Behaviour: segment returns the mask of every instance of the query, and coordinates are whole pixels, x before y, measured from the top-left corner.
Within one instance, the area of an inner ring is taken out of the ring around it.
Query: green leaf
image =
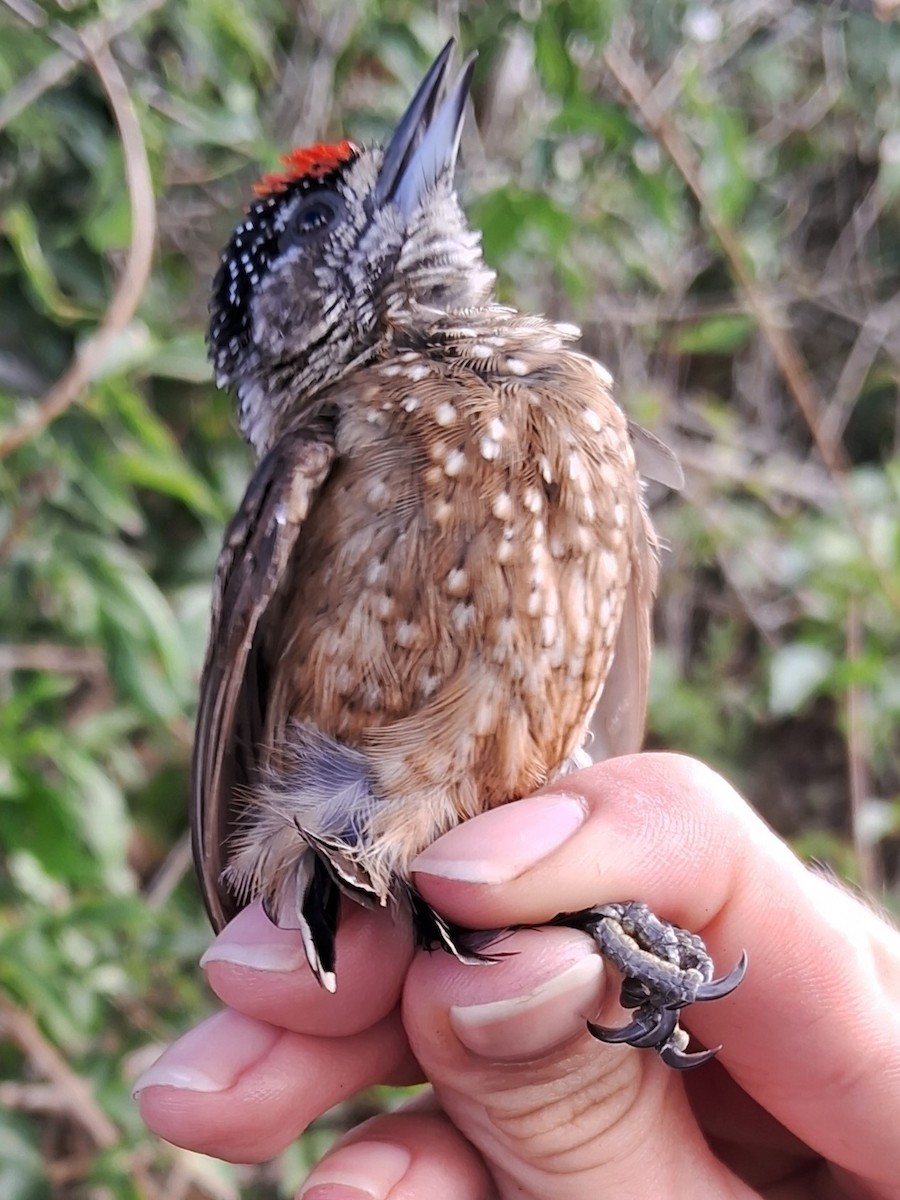
[[[724,314],[700,319],[677,333],[673,339],[673,348],[678,352],[684,354],[730,354],[744,346],[756,332],[756,324],[753,318],[742,314]]]
[[[25,278],[39,304],[52,316],[65,323],[72,323],[90,315],[87,310],[71,302],[60,289],[42,248],[36,219],[32,211],[24,204],[15,204],[6,209],[2,224],[3,228],[21,263]]]

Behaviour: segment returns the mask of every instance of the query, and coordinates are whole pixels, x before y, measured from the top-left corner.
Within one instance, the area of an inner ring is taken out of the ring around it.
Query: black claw
[[[722,1046],[695,1053],[686,1053],[674,1042],[658,1048],[660,1058],[668,1066],[676,1070],[685,1071],[701,1066],[715,1058]]]
[[[589,1032],[598,1040],[611,1044],[653,1044],[644,1042],[644,1038],[655,1037],[664,1015],[662,1011],[657,1010],[642,1014],[627,1025],[619,1028],[602,1026],[588,1021],[587,1025]]]
[[[622,1007],[628,1009],[639,1008],[648,1001],[648,990],[646,985],[635,979],[626,977],[622,983],[620,993],[619,1002]]]
[[[658,1018],[654,1029],[643,1037],[633,1040],[630,1044],[637,1048],[660,1048],[666,1045],[678,1028],[678,1013],[674,1010],[658,1010],[655,1014]]]
[[[594,939],[600,952],[621,972],[620,1005],[634,1014],[632,1021],[620,1029],[587,1023],[592,1036],[605,1043],[656,1049],[665,1064],[677,1070],[689,1070],[712,1060],[720,1047],[688,1054],[689,1034],[679,1026],[679,1011],[698,1000],[708,1001],[722,998],[733,992],[746,975],[748,959],[745,951],[730,973],[716,980],[712,961],[700,936],[661,920],[645,904],[631,901],[596,906],[576,913],[560,914],[551,923],[584,930]]]
[[[609,1044],[626,1044],[636,1048],[658,1048],[668,1043],[678,1026],[678,1016],[676,1010],[667,1010],[652,1009],[646,1011],[626,1026],[619,1028],[604,1027],[588,1022],[588,1029],[594,1037]]]
[[[723,998],[735,990],[745,976],[748,963],[748,956],[746,951],[742,951],[739,961],[727,975],[701,985],[697,990],[696,999],[705,1001]]]

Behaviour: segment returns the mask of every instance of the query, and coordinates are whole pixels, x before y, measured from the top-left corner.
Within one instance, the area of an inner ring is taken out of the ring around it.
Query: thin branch
[[[865,835],[863,808],[870,793],[868,745],[863,717],[863,695],[860,685],[852,681],[847,689],[846,706],[848,767],[851,831],[860,886],[870,895],[879,895],[882,885],[873,846]],[[847,613],[846,644],[846,658],[851,664],[860,660],[863,650],[863,630],[861,604],[858,599],[852,599]]]
[[[108,1149],[122,1143],[122,1133],[98,1104],[89,1083],[70,1066],[59,1051],[45,1036],[32,1016],[0,992],[0,1033],[15,1043],[26,1056],[34,1070],[49,1084],[56,1096],[58,1108],[83,1130],[99,1149]],[[162,1200],[163,1193],[157,1187],[147,1167],[145,1152],[138,1150],[131,1155],[131,1169],[138,1195],[145,1200]]]
[[[48,91],[64,82],[88,57],[87,44],[99,49],[123,34],[146,15],[162,7],[166,0],[137,0],[134,4],[121,12],[113,20],[99,20],[84,27],[79,36],[70,38],[64,50],[49,55],[31,72],[11,88],[0,100],[0,131]],[[17,5],[15,12],[35,28],[35,13],[23,14]],[[51,30],[48,35],[59,44],[57,38]],[[2,0],[9,7],[8,0]],[[46,23],[38,22],[41,27]]]
[[[161,865],[144,889],[144,899],[150,908],[159,908],[164,905],[190,868],[192,855],[190,834],[185,833],[174,844]]]
[[[44,671],[88,677],[102,676],[107,672],[102,654],[96,648],[71,646],[62,644],[44,643],[18,644],[0,643],[0,674],[23,670]]]
[[[767,497],[780,496],[787,500],[824,510],[833,499],[833,493],[827,485],[827,477],[822,469],[811,460],[801,463],[775,459],[766,462],[751,458],[736,447],[718,442],[694,443],[666,436],[687,474],[707,476],[716,481],[755,490],[760,489],[772,509],[780,511]]]
[[[624,45],[612,39],[604,51],[605,63],[618,84],[638,112],[646,127],[657,139],[697,200],[707,224],[719,243],[734,277],[768,345],[785,384],[801,413],[817,450],[831,477],[849,520],[884,593],[895,607],[900,608],[900,595],[883,569],[872,547],[866,525],[846,484],[846,461],[842,445],[825,426],[822,417],[824,405],[806,363],[789,331],[771,307],[765,291],[756,285],[741,241],[730,225],[716,214],[706,194],[695,155],[668,115],[669,109],[661,110],[652,102],[652,85],[641,65],[634,60]]]
[[[819,413],[821,403],[806,365],[791,336],[770,307],[765,293],[757,287],[747,262],[743,246],[732,228],[716,214],[706,195],[695,156],[666,114],[650,103],[651,85],[641,66],[633,60],[624,47],[610,43],[604,53],[606,64],[639,113],[644,122],[663,147],[694,195],[711,230],[721,245],[730,267],[765,338],[786,383],[804,417],[823,460],[833,474],[840,474],[844,469],[843,448],[821,437]]]
[[[122,146],[131,213],[131,238],[126,265],[109,305],[95,333],[76,354],[71,364],[41,399],[34,412],[7,432],[0,442],[0,459],[4,458],[43,430],[77,400],[107,353],[116,336],[129,322],[137,309],[151,270],[156,230],[156,207],[146,149],[140,125],[125,81],[107,46],[84,43],[85,54],[91,63],[106,94],[118,128]]]
[[[70,1101],[64,1092],[53,1083],[40,1083],[7,1081],[0,1083],[0,1107],[30,1112],[49,1114],[68,1114]]]
[[[120,1134],[114,1123],[98,1105],[88,1082],[72,1069],[60,1053],[47,1039],[31,1016],[5,996],[0,995],[0,1027],[19,1047],[39,1074],[54,1086],[59,1096],[64,1098],[66,1112],[88,1135],[99,1148],[108,1148],[120,1142]]]

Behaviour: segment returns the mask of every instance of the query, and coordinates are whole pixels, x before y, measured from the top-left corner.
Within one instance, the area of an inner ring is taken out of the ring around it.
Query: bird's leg
[[[720,1047],[696,1053],[687,1053],[688,1036],[678,1023],[678,1010],[695,1002],[718,999],[730,994],[743,979],[748,962],[745,952],[730,973],[716,980],[712,961],[700,936],[661,920],[645,905],[633,901],[596,906],[573,914],[561,914],[551,923],[578,929],[591,935],[603,955],[624,975],[619,1002],[626,1008],[636,1010],[634,1020],[618,1030],[588,1023],[590,1034],[602,1041],[656,1049],[664,1063],[682,1071],[698,1066],[714,1057]]]

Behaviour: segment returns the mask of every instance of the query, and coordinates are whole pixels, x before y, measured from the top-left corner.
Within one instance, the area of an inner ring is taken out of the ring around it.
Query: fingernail
[[[286,973],[305,968],[305,958],[299,933],[295,930],[280,929],[267,918],[259,902],[255,902],[241,911],[218,936],[201,957],[200,964],[203,968],[214,962],[222,962],[265,972]]]
[[[161,1057],[138,1078],[131,1094],[136,1097],[145,1088],[161,1086],[202,1093],[222,1092],[233,1086],[248,1068],[265,1056],[280,1036],[280,1031],[274,1027],[226,1010],[206,1020],[183,1036],[163,1053]]]
[[[411,864],[412,871],[465,882],[484,884],[504,883],[517,877],[565,843],[581,826],[588,813],[583,798],[571,795],[555,793],[526,798],[483,814],[456,827],[422,852]]]
[[[539,984],[526,994],[472,1006],[451,1006],[449,1010],[450,1025],[461,1043],[478,1055],[496,1061],[523,1060],[540,1056],[584,1031],[585,1021],[595,1016],[600,1002],[604,970],[602,961],[594,949],[586,944],[584,956],[549,979]]]
[[[225,933],[210,945],[200,959],[200,966],[204,969],[214,962],[222,962],[264,972],[279,973],[289,973],[305,967],[306,961],[301,945],[284,942],[235,943]]]
[[[299,1192],[297,1200],[387,1200],[391,1191],[405,1176],[411,1164],[411,1155],[406,1149],[398,1145],[377,1141],[364,1141],[337,1149],[315,1168]]]

